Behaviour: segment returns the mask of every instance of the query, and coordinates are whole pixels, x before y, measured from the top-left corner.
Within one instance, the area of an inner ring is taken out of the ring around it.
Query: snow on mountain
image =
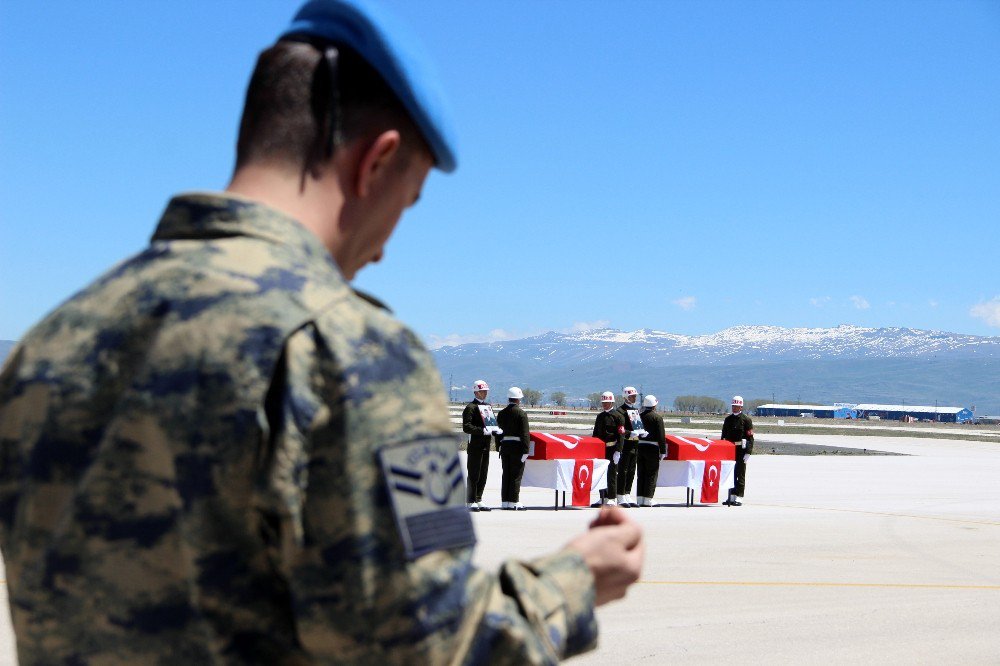
[[[668,403],[677,395],[713,395],[721,398],[737,390],[746,396],[793,400],[868,402],[973,405],[993,404],[1000,393],[1000,337],[986,337],[904,328],[866,328],[852,325],[832,328],[784,328],[772,326],[736,326],[712,334],[689,336],[647,329],[628,332],[607,328],[572,334],[548,333],[518,340],[443,347],[432,351],[446,386],[453,380],[458,397],[474,378],[482,377],[499,386],[528,386],[545,391],[561,390],[575,397],[628,384],[643,387]]]
[[[474,356],[482,358],[506,357],[512,360],[541,361],[557,365],[596,361],[626,361],[652,366],[731,364],[787,360],[863,358],[867,359],[928,357],[956,359],[989,356],[1000,359],[1000,337],[986,337],[904,328],[871,328],[844,325],[833,328],[785,328],[773,326],[736,326],[708,335],[687,336],[648,329],[627,332],[608,328],[570,334],[548,333],[518,340],[444,347],[434,351],[439,360]]]

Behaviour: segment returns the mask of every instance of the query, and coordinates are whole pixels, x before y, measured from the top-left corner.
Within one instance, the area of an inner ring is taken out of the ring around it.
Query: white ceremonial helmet
[[[523,391],[519,387],[513,386],[508,391],[508,399],[519,399],[517,400],[523,399]]]
[[[733,396],[731,404],[733,407],[738,406],[742,408],[744,405],[744,401],[742,396],[737,395]]]
[[[604,391],[601,396],[601,402],[614,402],[615,398],[614,394],[610,391]]]
[[[643,407],[655,407],[658,403],[657,398],[653,395],[646,395],[643,400]]]
[[[636,396],[638,392],[633,386],[628,386],[623,389],[623,397]]]
[[[474,392],[483,391],[489,391],[489,386],[486,381],[482,380],[476,380],[473,385]]]

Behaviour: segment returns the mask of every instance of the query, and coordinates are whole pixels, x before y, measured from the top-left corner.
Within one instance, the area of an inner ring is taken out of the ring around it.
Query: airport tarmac
[[[796,435],[799,443],[872,449],[906,454],[899,456],[753,456],[748,467],[746,505],[732,508],[720,505],[686,507],[684,488],[657,489],[657,507],[627,510],[645,529],[648,553],[642,577],[625,599],[599,608],[600,641],[597,649],[573,660],[573,664],[642,663],[863,664],[926,663],[998,664],[1000,659],[1000,449],[997,443],[902,437]],[[476,561],[493,570],[506,558],[528,559],[558,548],[585,527],[596,511],[591,509],[552,510],[553,491],[525,487],[521,498],[530,511],[473,514],[479,540]],[[16,664],[5,602],[0,609],[0,664]],[[500,463],[492,457],[485,502],[499,507]],[[768,436],[760,435],[757,446],[767,446]]]

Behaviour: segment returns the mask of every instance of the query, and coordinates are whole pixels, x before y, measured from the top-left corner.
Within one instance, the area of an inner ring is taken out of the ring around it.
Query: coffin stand
[[[566,508],[566,492],[570,493],[573,499],[572,506],[589,506],[591,493],[606,486],[608,462],[605,458],[605,444],[599,438],[554,433],[530,432],[531,441],[521,485],[533,487],[552,488],[554,492],[554,509],[559,509],[559,493],[562,492],[562,506]]]
[[[700,503],[718,503],[723,488],[727,488],[733,474],[735,466],[736,446],[729,441],[667,434],[667,458],[660,463],[656,487],[686,487],[686,506],[693,506],[695,491],[701,489]]]

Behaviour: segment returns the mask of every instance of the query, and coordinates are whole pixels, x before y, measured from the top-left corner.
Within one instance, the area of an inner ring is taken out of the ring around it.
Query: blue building
[[[841,405],[799,405],[777,404],[765,404],[756,408],[755,416],[794,417],[805,417],[849,419],[857,418],[857,411],[849,406]]]
[[[938,422],[962,423],[974,420],[974,414],[970,409],[958,407],[947,407],[912,405],[860,404],[856,406],[858,418],[869,418],[873,416],[887,420],[903,420],[907,417],[919,420],[924,420]]]

